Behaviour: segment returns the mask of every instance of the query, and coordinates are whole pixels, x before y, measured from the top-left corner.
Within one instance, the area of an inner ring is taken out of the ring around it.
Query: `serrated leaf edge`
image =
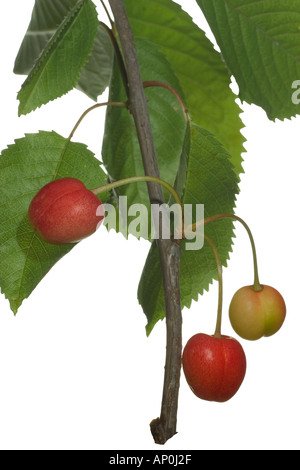
[[[37,73],[44,67],[48,60],[55,45],[59,40],[72,25],[76,18],[78,13],[84,5],[84,4],[89,2],[91,0],[79,0],[77,4],[71,9],[69,13],[64,19],[61,24],[58,28],[55,33],[49,40],[45,47],[35,62],[32,69],[23,83],[20,90],[17,94],[18,100],[21,93],[24,89],[30,82]],[[41,108],[44,103],[42,103],[38,106],[32,110],[28,111],[21,111],[21,102],[18,111],[19,116],[28,114],[36,109]],[[87,58],[84,65],[87,63],[92,52],[92,48]],[[58,98],[66,95],[69,91],[65,92],[56,97]],[[79,80],[82,70],[79,71],[76,83]],[[49,102],[53,101],[57,98],[53,98],[54,99],[49,99]],[[93,2],[91,2],[95,9],[96,11],[96,8]]]

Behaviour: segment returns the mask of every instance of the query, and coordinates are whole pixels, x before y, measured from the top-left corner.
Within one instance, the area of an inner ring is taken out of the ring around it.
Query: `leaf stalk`
[[[167,89],[169,91],[174,95],[178,102],[184,114],[184,116],[187,122],[190,122],[190,118],[188,110],[182,98],[175,88],[169,84],[161,81],[157,81],[153,80],[151,81],[144,81],[143,84],[144,88],[155,87],[159,87]]]

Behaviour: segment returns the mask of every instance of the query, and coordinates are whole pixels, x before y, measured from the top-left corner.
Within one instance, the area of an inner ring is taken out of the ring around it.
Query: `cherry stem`
[[[126,108],[127,106],[127,104],[123,102],[115,102],[107,101],[109,102],[98,103],[87,109],[81,116],[75,125],[68,138],[69,142],[71,140],[75,133],[77,129],[83,120],[86,116],[88,114],[92,111],[98,108],[105,106],[111,106],[122,107]]]
[[[222,313],[223,295],[223,278],[222,265],[219,253],[216,247],[216,246],[210,238],[206,235],[204,235],[205,240],[209,243],[213,251],[216,260],[218,271],[218,284],[219,288],[218,293],[218,301],[217,318],[216,327],[214,335],[215,337],[220,338],[221,336]]]
[[[264,288],[260,283],[259,279],[258,270],[257,254],[254,239],[251,231],[249,227],[245,221],[241,218],[233,214],[218,214],[213,216],[208,217],[201,221],[194,224],[190,227],[186,227],[184,231],[188,231],[191,227],[193,231],[199,226],[208,224],[208,223],[223,219],[232,219],[239,222],[243,225],[246,230],[248,234],[252,249],[253,256],[254,274],[254,282],[252,288],[256,291],[260,291]]]
[[[144,88],[155,87],[161,87],[166,89],[170,91],[175,97],[183,110],[186,121],[189,122],[190,120],[188,110],[182,98],[176,89],[175,89],[169,84],[161,81],[157,81],[153,80],[154,81],[145,81],[143,82],[143,86]]]
[[[97,188],[91,190],[96,196],[102,193],[128,184],[140,182],[155,182],[166,188],[173,197],[175,201],[180,207],[181,212],[182,228],[182,239],[184,236],[184,217],[183,206],[180,198],[176,190],[168,183],[166,181],[159,178],[143,175],[145,176],[136,176],[127,178],[112,182]]]

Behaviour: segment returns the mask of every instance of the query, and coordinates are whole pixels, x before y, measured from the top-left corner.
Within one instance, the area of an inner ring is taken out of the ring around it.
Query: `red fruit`
[[[254,290],[252,286],[245,286],[238,290],[233,297],[229,309],[229,315],[232,327],[239,336],[248,340],[257,340],[264,336],[272,336],[279,330],[284,322],[286,315],[286,306],[283,298],[279,292],[272,287],[265,285],[262,290],[258,291]]]
[[[86,188],[82,182],[73,178],[63,178],[51,182],[44,186],[33,199],[30,205],[28,214],[30,223],[39,235],[47,242],[57,244],[74,243],[90,235],[95,232],[104,217],[104,213],[102,203],[94,193]]]
[[[182,359],[183,368],[186,379],[190,387],[196,396],[204,400],[210,401],[223,402],[227,401],[233,397],[240,387],[244,379],[246,371],[246,359],[244,351],[242,347],[238,341],[228,336],[215,337],[204,334],[195,334],[187,343],[184,349]]]

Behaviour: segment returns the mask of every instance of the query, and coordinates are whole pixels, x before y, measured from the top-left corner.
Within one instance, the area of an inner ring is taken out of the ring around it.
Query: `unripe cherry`
[[[239,289],[233,296],[229,309],[229,316],[232,327],[237,334],[244,339],[251,340],[257,340],[265,336],[271,336],[278,332],[284,322],[286,315],[286,307],[284,299],[278,291],[272,287],[267,285],[262,285],[260,290],[256,290],[251,286],[245,286]]]
[[[31,202],[28,213],[29,221],[32,226],[42,239],[49,243],[58,244],[74,243],[79,241],[94,233],[104,218],[104,210],[101,201],[92,191],[88,190],[80,180],[73,178],[62,178],[51,182],[45,185],[36,195]]]

